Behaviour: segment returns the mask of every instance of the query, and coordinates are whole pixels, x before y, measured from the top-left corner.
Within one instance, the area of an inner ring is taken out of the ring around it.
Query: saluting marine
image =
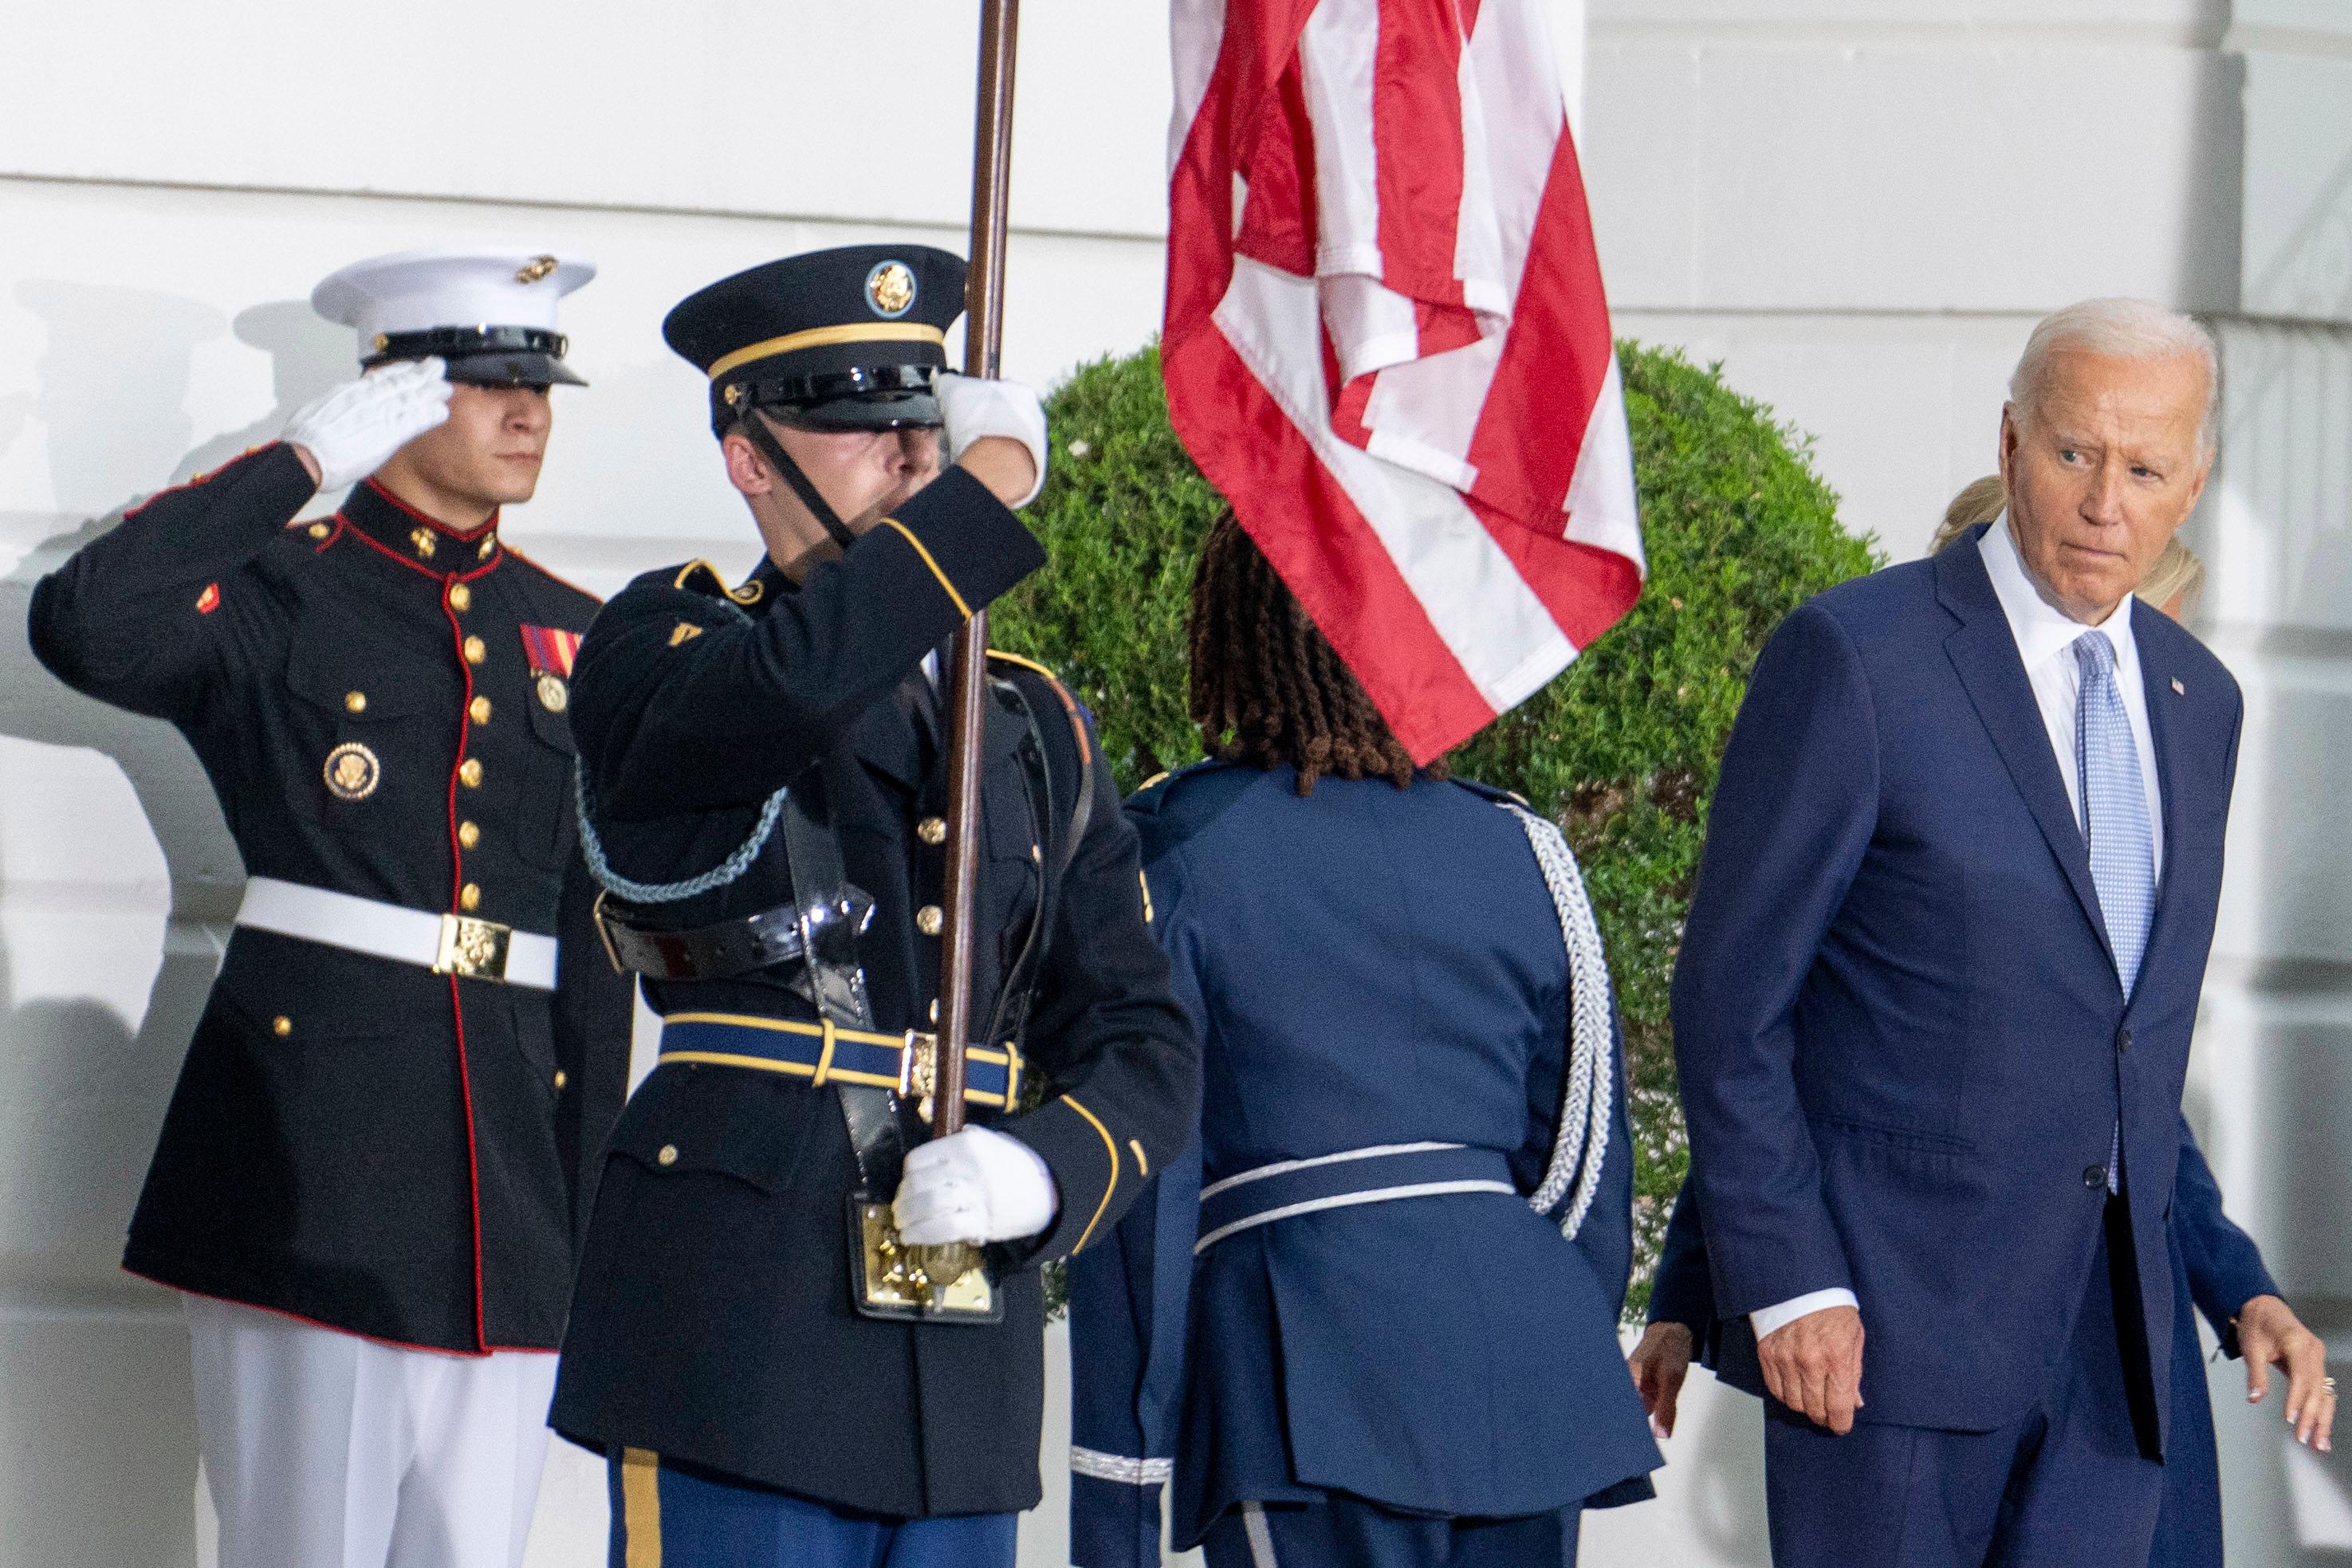
[[[625,1089],[632,998],[596,941],[571,804],[570,661],[597,602],[506,546],[499,509],[532,497],[551,430],[550,384],[580,381],[563,363],[556,301],[594,275],[588,263],[526,253],[441,250],[362,261],[325,279],[312,297],[321,315],[356,329],[365,373],[298,412],[280,440],[138,508],[37,584],[30,604],[30,645],[47,668],[82,693],[178,727],[205,768],[250,876],[233,939],[191,1045],[131,1225],[125,1268],[183,1291],[192,1333],[197,1429],[221,1528],[223,1568],[384,1568],[385,1563],[504,1568],[520,1561],[536,1495],[584,1186]],[[357,484],[333,517],[295,523],[313,495]]]
[[[986,712],[973,984],[972,1127],[927,1139],[922,1119],[942,955],[948,746],[934,654],[965,620],[1043,564],[1043,550],[1011,509],[1034,496],[1045,471],[1045,419],[1025,388],[944,374],[943,331],[962,310],[963,262],[920,246],[860,246],[802,255],[724,278],[678,305],[664,328],[670,345],[705,374],[729,477],[751,507],[768,556],[737,588],[702,561],[640,577],[603,610],[579,655],[573,697],[584,841],[603,883],[605,936],[664,1019],[660,1061],[622,1114],[586,1242],[551,1424],[610,1459],[614,1564],[1010,1568],[1016,1511],[1039,1500],[1043,1297],[1036,1265],[1096,1241],[1188,1134],[1197,1092],[1197,1052],[1147,928],[1136,846],[1078,706],[1053,676],[1014,659],[993,659]],[[909,1245],[986,1243],[991,1266],[946,1288],[908,1272]]]
[[[1175,1547],[1202,1546],[1210,1568],[1570,1568],[1583,1509],[1646,1498],[1658,1457],[1614,1334],[1630,1270],[1632,1157],[1613,1009],[1597,928],[1563,835],[1514,796],[1416,769],[1351,674],[1230,514],[1213,527],[1193,590],[1190,708],[1213,759],[1147,787],[1127,806],[1141,834],[1158,935],[1202,1041],[1204,1096],[1198,1139],[1106,1242],[1072,1263],[1072,1560],[1086,1568],[1158,1568],[1164,1484]]]

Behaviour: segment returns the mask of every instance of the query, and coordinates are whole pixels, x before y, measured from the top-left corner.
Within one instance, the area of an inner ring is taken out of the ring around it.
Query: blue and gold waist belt
[[[1497,1151],[1449,1143],[1418,1142],[1368,1147],[1262,1166],[1209,1184],[1202,1189],[1197,1254],[1241,1231],[1298,1215],[1421,1197],[1464,1193],[1518,1194],[1506,1157]]]
[[[831,1023],[712,1013],[677,1013],[665,1018],[658,1053],[660,1063],[703,1063],[775,1072],[807,1080],[814,1088],[836,1082],[882,1088],[927,1103],[933,1091],[936,1036],[911,1030],[894,1035],[838,1027]],[[967,1100],[983,1107],[1005,1111],[1017,1102],[1024,1061],[1009,1040],[1000,1049],[974,1047],[967,1051]]]

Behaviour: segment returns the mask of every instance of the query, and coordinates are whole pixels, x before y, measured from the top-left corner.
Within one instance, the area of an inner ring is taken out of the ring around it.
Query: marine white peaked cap
[[[595,277],[596,266],[585,260],[518,249],[446,248],[416,250],[373,257],[346,266],[320,282],[310,296],[313,307],[322,318],[355,328],[362,359],[373,355],[378,335],[420,332],[442,328],[518,327],[556,331],[558,301]]]

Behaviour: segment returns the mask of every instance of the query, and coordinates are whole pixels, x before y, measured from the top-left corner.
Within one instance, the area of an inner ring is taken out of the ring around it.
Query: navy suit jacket
[[[1827,1286],[1855,1291],[1867,1332],[1861,1420],[1983,1431],[2021,1417],[2042,1395],[2087,1282],[2106,1197],[2104,1169],[2117,1125],[2147,1341],[2163,1352],[2137,1365],[2168,1426],[2175,1285],[2165,1232],[2184,1129],[2179,1109],[2189,1038],[2212,932],[2242,706],[2234,680],[2190,634],[2145,604],[2132,607],[2162,800],[2165,849],[2157,910],[2134,995],[2123,997],[2080,830],[2010,628],[1976,548],[1979,529],[1932,559],[1897,566],[1829,590],[1789,616],[1760,656],[1724,761],[1674,989],[1676,1051],[1717,1313],[1727,1321]]]

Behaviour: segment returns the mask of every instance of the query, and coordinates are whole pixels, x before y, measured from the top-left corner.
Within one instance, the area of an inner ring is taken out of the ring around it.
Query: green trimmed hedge
[[[1872,541],[1844,533],[1802,436],[1676,353],[1622,343],[1620,352],[1648,554],[1649,581],[1634,610],[1548,687],[1462,746],[1450,759],[1456,773],[1517,790],[1565,823],[1592,894],[1626,1024],[1636,1154],[1636,1282],[1627,1311],[1640,1312],[1669,1205],[1687,1166],[1671,1048],[1667,992],[1717,769],[1754,657],[1783,616],[1813,593],[1882,563]],[[1027,513],[1054,563],[997,605],[992,641],[1055,667],[1097,715],[1105,748],[1124,790],[1202,755],[1186,713],[1184,624],[1193,562],[1223,501],[1191,463],[1168,422],[1156,348],[1085,366],[1047,400],[1055,445],[1047,486]]]

